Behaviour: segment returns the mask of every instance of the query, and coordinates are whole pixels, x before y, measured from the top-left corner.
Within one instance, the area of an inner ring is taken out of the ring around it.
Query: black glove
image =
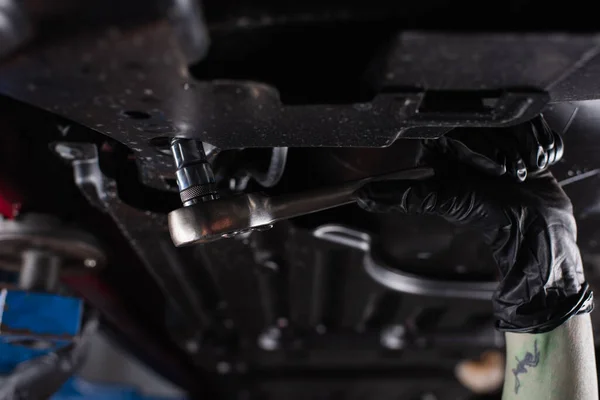
[[[549,127],[541,116],[526,123],[511,128],[455,129],[439,139],[422,141],[422,152],[419,156],[418,162],[436,167],[441,171],[445,171],[449,161],[459,162],[492,176],[508,175],[519,181],[525,181],[528,174],[540,172],[559,161],[563,154],[563,139]]]
[[[532,145],[541,143],[533,123],[528,123],[511,129],[471,131],[470,135],[481,135],[478,140],[488,152],[493,145],[504,141],[513,145],[508,154],[496,151],[507,146],[498,147],[490,153],[472,151],[458,137],[468,137],[463,131],[459,135],[434,142],[428,141],[423,144],[422,160],[428,160],[436,169],[436,177],[424,182],[384,181],[370,183],[357,192],[358,204],[364,209],[374,212],[397,212],[413,215],[437,215],[452,223],[469,226],[481,233],[485,242],[490,245],[503,278],[493,298],[494,312],[498,320],[497,327],[504,331],[539,333],[550,331],[577,313],[590,312],[593,306],[592,294],[584,278],[581,257],[576,242],[576,225],[570,201],[550,172],[544,171],[549,162],[539,163],[539,147]],[[518,170],[529,167],[534,170],[524,182],[524,173]],[[504,176],[492,177],[489,173]],[[550,156],[558,159],[556,152]]]

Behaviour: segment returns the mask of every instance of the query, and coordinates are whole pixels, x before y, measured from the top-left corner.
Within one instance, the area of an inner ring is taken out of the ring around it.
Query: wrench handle
[[[369,182],[391,180],[420,180],[430,178],[434,176],[434,169],[427,167],[418,167],[382,175],[322,188],[310,190],[305,192],[290,194],[269,198],[269,206],[275,222],[279,220],[287,219],[320,211],[352,203],[356,201],[355,192]]]
[[[277,222],[278,221],[312,213],[352,203],[356,201],[354,194],[361,187],[370,182],[381,180],[416,180],[429,178],[434,176],[433,169],[419,167],[333,186],[321,188],[299,193],[270,197],[257,193],[247,194],[227,199],[221,199],[192,205],[172,211],[169,215],[169,229],[173,242],[177,247],[198,243],[206,243]]]

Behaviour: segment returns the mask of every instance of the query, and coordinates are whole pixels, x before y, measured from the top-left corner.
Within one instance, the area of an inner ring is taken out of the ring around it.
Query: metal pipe
[[[266,171],[260,171],[257,169],[250,169],[247,176],[252,178],[263,187],[267,188],[274,187],[281,179],[283,175],[287,161],[288,149],[287,147],[276,147],[272,149],[272,153],[269,165]],[[248,179],[245,179],[247,185]],[[237,188],[239,189],[244,190],[244,188]]]
[[[431,279],[402,271],[401,268],[389,266],[374,256],[371,247],[371,238],[369,234],[350,228],[338,225],[331,224],[318,227],[313,231],[313,235],[317,238],[335,243],[364,252],[365,256],[363,261],[365,270],[370,277],[381,285],[397,292],[408,294],[448,298],[459,298],[481,300],[490,300],[498,285],[497,281],[463,282]]]
[[[60,271],[60,258],[54,254],[38,250],[32,249],[24,252],[22,256],[22,265],[18,280],[18,285],[21,289],[28,290],[41,290],[51,292],[56,289],[59,281]]]
[[[482,300],[491,300],[493,294],[498,286],[498,282],[489,281],[487,282],[465,282],[431,279],[404,272],[396,268],[391,268],[380,262],[375,261],[370,253],[366,253],[364,260],[364,267],[369,276],[382,285],[392,290],[399,292],[408,294],[428,296],[448,298],[458,298]]]

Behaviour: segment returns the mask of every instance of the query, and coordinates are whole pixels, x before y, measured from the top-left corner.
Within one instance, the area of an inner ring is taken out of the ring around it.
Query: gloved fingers
[[[366,184],[355,192],[355,197],[358,205],[363,209],[370,212],[385,213],[394,211],[403,213],[407,213],[407,210],[403,209],[401,205],[405,191],[410,188],[411,184],[405,181],[400,181],[393,180],[389,181],[377,181]]]
[[[554,149],[556,144],[555,139],[556,136],[542,116],[532,119],[531,123],[540,143],[543,147],[546,152],[550,152],[550,150]]]
[[[481,148],[477,151],[469,147],[464,143],[458,140],[447,138],[448,146],[449,147],[453,148],[453,152],[456,156],[456,160],[462,163],[469,165],[486,174],[492,176],[501,176],[505,174],[507,170],[506,165],[506,157],[497,147],[489,148]]]
[[[554,133],[555,143],[553,148],[549,153],[549,165],[553,165],[559,161],[562,157],[564,152],[564,143],[562,138],[560,134],[553,132]]]
[[[358,205],[365,210],[372,212],[399,212],[405,214],[421,214],[419,206],[424,202],[422,196],[428,188],[435,191],[430,182],[414,182],[395,180],[389,181],[378,181],[369,183],[362,187],[355,193]]]
[[[533,120],[515,127],[499,129],[464,129],[458,128],[438,139],[430,139],[422,141],[422,150],[418,159],[419,163],[431,165],[440,170],[450,172],[451,162],[458,162],[472,167],[489,176],[498,176],[507,175],[519,182],[523,182],[529,174],[546,170],[549,166],[555,163],[562,157],[563,149],[563,143],[561,137],[550,129],[543,117],[539,116]]]
[[[490,176],[503,176],[506,172],[506,159],[504,155],[496,146],[489,146],[484,138],[478,138],[469,142],[471,143],[464,143],[461,139],[452,137],[442,137],[438,139],[427,139],[422,142],[423,149],[418,160],[420,164],[426,164],[435,166],[440,163],[440,156],[443,156],[444,163],[447,164],[448,160],[468,165]],[[448,165],[444,165],[444,170]]]
[[[484,211],[485,205],[480,195],[461,180],[449,180],[431,179],[423,181],[384,181],[372,182],[364,186],[356,192],[357,203],[362,208],[371,212],[398,212],[410,215],[437,215],[454,222],[464,222],[473,217],[473,213],[480,212],[484,215],[488,211]]]
[[[563,153],[563,145],[562,138],[557,133],[553,132],[541,115],[527,123],[511,128],[511,133],[514,137],[517,149],[521,156],[525,161],[528,172],[535,173],[546,170],[550,166],[559,161]]]
[[[520,135],[514,135],[512,130],[506,129],[500,130],[486,130],[487,141],[505,157],[506,174],[519,182],[523,182],[527,178],[528,172],[527,163],[524,158],[521,149],[523,147],[516,137]],[[529,139],[529,146],[533,145],[533,141]]]
[[[531,121],[537,133],[541,143],[548,155],[548,167],[559,161],[562,157],[564,148],[564,144],[560,135],[552,130],[543,117],[541,116]]]
[[[423,141],[423,155],[419,161],[436,167],[444,172],[453,173],[447,168],[451,166],[447,161],[467,165],[489,176],[499,176],[508,175],[520,182],[524,181],[527,176],[527,163],[523,158],[520,148],[526,149],[534,144],[534,139],[529,138],[527,144],[520,143],[515,136],[523,136],[513,134],[511,129],[483,129],[456,129],[442,138]],[[440,159],[444,160],[443,164]]]
[[[545,131],[539,131],[531,121],[511,129],[511,133],[514,137],[517,150],[521,155],[522,159],[526,162],[526,168],[531,172],[533,172],[545,169],[548,165],[548,155],[546,147],[548,145],[548,139]],[[541,142],[545,142],[545,147]]]
[[[519,152],[514,149],[506,149],[507,157],[507,162],[506,160],[507,168],[507,174],[508,174],[515,179],[520,182],[525,181],[528,175],[528,170],[525,162],[521,156]]]

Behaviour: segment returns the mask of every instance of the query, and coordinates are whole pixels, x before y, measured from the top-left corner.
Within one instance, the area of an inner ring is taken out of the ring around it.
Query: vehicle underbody
[[[594,288],[600,278],[600,160],[595,153],[600,139],[600,38],[576,6],[553,9],[538,0],[501,3],[430,1],[420,3],[337,1],[126,1],[26,0],[18,8],[5,0],[6,24],[0,0],[0,211],[8,222],[43,215],[93,237],[101,256],[61,274],[62,290],[85,300],[86,308],[99,311],[101,326],[144,363],[188,392],[192,398],[478,399],[455,379],[454,368],[462,360],[477,359],[488,350],[503,351],[503,335],[495,330],[490,301],[498,276],[489,250],[476,233],[435,218],[367,213],[352,203],[316,212],[295,212],[271,225],[238,230],[210,243],[175,247],[169,232],[168,213],[183,208],[171,146],[173,137],[201,145],[214,178],[206,205],[254,192],[280,199],[415,167],[420,138],[438,138],[455,128],[510,127],[542,113],[553,129],[564,137],[565,156],[551,169],[573,202],[587,279]],[[16,264],[15,255],[0,248],[0,266]],[[301,207],[316,207],[308,195]],[[41,245],[33,239],[22,247]]]

